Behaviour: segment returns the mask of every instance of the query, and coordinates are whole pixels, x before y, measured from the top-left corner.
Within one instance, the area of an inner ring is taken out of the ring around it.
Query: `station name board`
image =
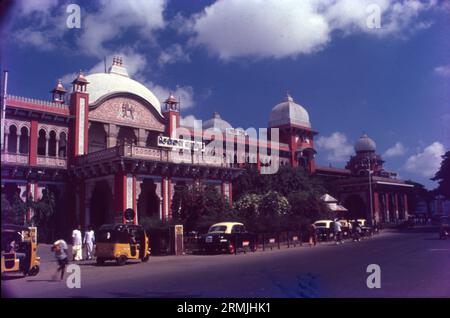
[[[163,147],[167,147],[187,150],[200,151],[204,152],[205,150],[205,143],[201,142],[188,140],[173,138],[168,137],[164,136],[158,136],[158,140],[157,145]]]

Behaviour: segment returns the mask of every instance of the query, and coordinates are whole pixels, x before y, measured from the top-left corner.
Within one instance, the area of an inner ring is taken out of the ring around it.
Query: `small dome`
[[[292,124],[306,127],[311,128],[311,124],[309,119],[309,115],[305,108],[298,104],[294,102],[293,98],[288,94],[287,95],[286,100],[283,102],[276,105],[272,110],[269,119],[269,127],[273,127]]]
[[[367,134],[363,134],[356,142],[354,146],[355,151],[358,152],[375,152],[376,148],[376,144]]]
[[[232,128],[232,126],[226,121],[222,119],[221,118],[219,113],[218,112],[214,112],[212,118],[208,120],[203,123],[203,129],[213,128],[217,128],[224,132],[229,128]]]

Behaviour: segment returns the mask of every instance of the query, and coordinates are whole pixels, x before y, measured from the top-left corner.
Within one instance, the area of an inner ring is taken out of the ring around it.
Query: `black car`
[[[200,251],[205,252],[223,252],[232,254],[239,251],[255,250],[256,244],[255,236],[247,231],[245,227],[242,223],[232,222],[221,222],[211,226],[206,234],[202,235],[198,238],[198,246]]]

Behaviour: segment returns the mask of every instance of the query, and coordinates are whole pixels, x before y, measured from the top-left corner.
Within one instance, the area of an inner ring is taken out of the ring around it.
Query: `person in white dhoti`
[[[73,260],[76,261],[81,261],[82,259],[82,235],[80,230],[81,226],[79,225],[72,233],[72,246]]]
[[[93,252],[95,241],[95,234],[92,228],[92,227],[89,226],[87,231],[85,233],[83,243],[85,244],[86,248],[86,255],[88,260],[91,260],[93,257]]]

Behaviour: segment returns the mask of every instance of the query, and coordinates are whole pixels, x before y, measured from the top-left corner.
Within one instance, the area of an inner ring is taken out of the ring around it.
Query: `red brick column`
[[[403,195],[404,199],[404,207],[405,219],[408,219],[409,211],[408,212],[408,207],[407,194],[405,194]]]
[[[379,195],[377,191],[373,192],[373,209],[374,209],[373,213],[374,215],[372,216],[374,220],[378,223],[380,220],[379,202]]]
[[[398,221],[399,217],[399,211],[398,198],[398,194],[396,193],[395,192],[394,196],[395,216],[395,220]]]
[[[29,165],[34,167],[37,163],[37,152],[38,132],[38,124],[37,120],[31,120],[30,131],[29,144],[30,142],[29,151]]]
[[[232,181],[230,181],[229,184],[229,200],[230,208],[232,208],[233,204],[233,194],[232,189],[233,189],[232,185]]]
[[[171,208],[172,202],[172,189],[171,185],[172,181],[170,177],[168,177],[167,189],[168,193],[168,208],[167,215],[164,216],[164,220],[166,220],[167,221],[172,219],[172,206]]]
[[[114,208],[117,219],[117,220],[121,219],[123,223],[125,223],[125,219],[123,217],[123,212],[125,211],[126,207],[126,174],[122,171],[120,171],[115,174],[114,181]]]
[[[132,203],[133,209],[135,212],[135,217],[133,221],[134,224],[138,224],[137,206],[137,201],[136,192],[137,194],[136,187],[137,187],[136,182],[136,177],[137,176],[133,175],[132,186]]]
[[[389,193],[385,193],[386,203],[386,221],[388,222],[392,221],[390,219],[390,212]]]

